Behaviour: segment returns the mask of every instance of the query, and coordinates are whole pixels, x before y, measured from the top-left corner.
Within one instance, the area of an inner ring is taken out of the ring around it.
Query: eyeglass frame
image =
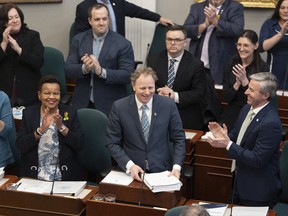
[[[178,38],[173,38],[175,39],[171,38],[167,38],[165,39],[166,43],[172,44],[173,40],[175,45],[176,43],[177,45],[181,43],[181,42],[186,40],[187,38],[182,39]]]

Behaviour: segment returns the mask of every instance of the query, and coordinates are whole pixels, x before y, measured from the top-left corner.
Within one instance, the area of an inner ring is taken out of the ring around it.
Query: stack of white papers
[[[144,182],[150,190],[154,193],[158,192],[171,191],[179,191],[182,185],[181,181],[180,181],[174,176],[169,176],[170,171],[163,171],[165,172],[155,173],[151,173],[147,174],[147,172],[144,177]]]
[[[107,183],[121,185],[128,186],[133,180],[134,179],[130,175],[120,171],[113,171],[113,170],[100,182],[103,183]]]
[[[269,207],[246,207],[240,206],[236,206],[232,208],[232,215],[235,216],[266,216],[268,212]]]
[[[17,182],[17,185],[19,185],[17,189],[19,191],[29,192],[38,193],[50,194],[52,187],[53,182],[37,180],[33,179],[22,178],[21,180]],[[60,194],[67,195],[78,196],[79,192],[80,194],[86,186],[87,182],[85,181],[55,181],[54,183],[53,194]]]
[[[210,215],[211,216],[224,216],[228,206],[227,204],[206,204],[206,203],[204,204],[200,202],[199,205],[205,208]]]

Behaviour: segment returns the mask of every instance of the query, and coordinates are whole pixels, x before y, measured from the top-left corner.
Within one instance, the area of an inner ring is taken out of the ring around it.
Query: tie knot
[[[148,109],[148,106],[145,104],[144,103],[141,107],[141,110],[144,111]]]
[[[253,110],[252,109],[248,112],[248,116],[251,121],[252,119],[252,118],[255,114]]]
[[[175,59],[170,59],[170,64],[173,64],[178,61]]]

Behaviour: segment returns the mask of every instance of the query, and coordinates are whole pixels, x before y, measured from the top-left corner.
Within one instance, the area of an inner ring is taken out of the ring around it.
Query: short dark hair
[[[174,24],[176,25],[171,25],[166,28],[166,33],[169,31],[182,31],[186,40],[187,36],[187,32],[182,25]]]
[[[97,9],[103,8],[107,8],[106,9],[108,13],[108,17],[110,17],[109,9],[108,8],[105,4],[101,3],[97,3],[95,4],[88,9],[88,18],[91,18],[92,16],[92,10],[94,9],[98,10]]]
[[[39,82],[38,89],[40,91],[42,90],[42,86],[47,83],[53,83],[53,84],[55,83],[59,85],[60,88],[60,83],[58,78],[56,76],[52,75],[46,75],[42,77]]]

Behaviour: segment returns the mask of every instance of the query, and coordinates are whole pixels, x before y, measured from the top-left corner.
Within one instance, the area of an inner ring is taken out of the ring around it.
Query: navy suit
[[[235,44],[239,36],[243,30],[244,22],[243,5],[238,2],[231,0],[225,0],[220,9],[219,14],[218,26],[213,31],[210,37],[208,46],[209,52],[209,56],[210,72],[212,77],[216,84],[222,84],[223,75],[224,67],[223,61],[227,61],[235,55],[237,51]],[[204,8],[209,5],[209,1],[207,0],[200,3],[193,4],[191,7],[190,12],[184,23],[184,27],[187,32],[188,38],[191,38],[189,51],[193,54],[200,59],[204,40],[206,33],[206,29],[199,37],[198,32],[198,28],[200,24],[204,23],[205,19]]]
[[[178,68],[173,86],[173,91],[178,92],[179,96],[179,103],[177,103],[178,110],[182,120],[183,126],[185,129],[189,129],[202,130],[204,123],[203,117],[204,111],[203,109],[206,86],[205,72],[204,69],[203,62],[198,59],[192,55],[188,51],[184,51],[183,55]],[[150,57],[147,61],[147,65],[152,68],[157,73],[158,79],[156,83],[157,88],[167,86],[168,72],[168,60],[167,51],[163,51],[160,55]]]
[[[150,11],[128,2],[124,0],[110,0],[111,3],[116,17],[117,32],[122,35],[125,36],[125,16],[128,16],[132,18],[134,17],[152,21],[157,22],[159,21],[161,16],[158,14]],[[88,9],[94,5],[98,1],[96,0],[85,0],[83,1],[77,5],[76,11],[75,26],[75,33],[77,33],[85,31],[92,28],[88,21]]]
[[[113,102],[118,99],[127,96],[127,86],[130,82],[130,78],[131,74],[134,70],[134,54],[131,43],[119,34],[109,30],[106,36],[100,52],[98,60],[102,68],[105,68],[107,72],[107,78],[103,79],[95,75],[94,78],[94,98],[95,108],[103,112],[108,116]],[[90,88],[91,73],[85,74],[82,73],[82,63],[81,58],[86,54],[93,54],[93,35],[92,30],[85,31],[87,32],[80,33],[73,38],[65,66],[65,72],[68,77],[77,79],[76,85],[73,96],[72,102],[76,109],[85,108],[88,106],[90,99]]]
[[[63,122],[64,125],[69,128],[69,132],[65,138],[59,131],[58,133],[59,145],[60,150],[59,157],[59,163],[60,169],[62,176],[62,180],[80,180],[80,169],[76,157],[77,152],[81,150],[84,147],[83,134],[78,120],[77,113],[71,106],[59,104],[59,112],[61,116],[64,116],[64,112],[67,112],[69,119]],[[33,178],[37,178],[38,174],[38,148],[39,140],[36,140],[34,133],[40,125],[40,114],[41,110],[40,105],[36,105],[24,109],[23,113],[23,117],[18,135],[17,136],[16,145],[19,150],[21,154],[21,176],[24,176]]]
[[[275,108],[271,103],[267,105],[257,113],[248,127],[242,139],[240,146],[235,143],[232,143],[227,155],[236,160],[237,172],[236,188],[239,195],[240,200],[248,200],[263,203],[267,202],[269,203],[277,198],[281,189],[280,173],[279,166],[279,150],[281,139],[282,129],[280,120]],[[235,142],[236,140],[242,124],[251,106],[246,104],[241,111],[237,120],[234,128],[229,135],[230,139]]]
[[[113,104],[109,118],[107,129],[107,145],[113,157],[124,171],[127,163],[130,159],[144,170],[145,160],[148,161],[150,172],[158,172],[172,169],[172,165],[175,164],[182,166],[185,155],[185,135],[182,126],[181,120],[175,104],[171,99],[154,94],[153,98],[151,123],[150,126],[148,144],[146,144],[143,133],[140,121],[134,94],[117,101]],[[173,159],[170,151],[169,140],[173,145]]]

